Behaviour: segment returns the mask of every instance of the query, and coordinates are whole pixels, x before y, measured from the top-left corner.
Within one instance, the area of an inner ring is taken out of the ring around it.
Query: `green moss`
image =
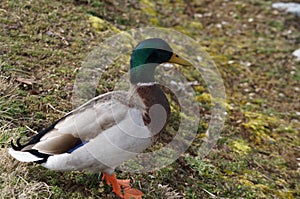
[[[268,141],[272,142],[276,141],[272,137],[272,129],[278,126],[279,125],[279,121],[277,118],[268,116],[262,114],[250,112],[245,112],[245,115],[248,121],[245,123],[243,123],[243,126],[251,133],[250,137],[255,143],[259,144],[263,141]]]
[[[244,141],[246,140],[240,140],[242,139],[233,141],[232,142],[231,144],[235,152],[240,153],[238,154],[244,155],[250,152],[251,151],[251,147]]]
[[[108,22],[98,17],[94,16],[89,16],[89,21],[91,25],[91,27],[95,30],[100,32],[102,31],[111,30],[116,33],[120,32],[119,31],[119,30]]]

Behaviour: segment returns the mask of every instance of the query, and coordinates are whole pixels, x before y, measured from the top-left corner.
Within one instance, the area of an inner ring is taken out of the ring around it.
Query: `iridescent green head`
[[[162,63],[176,63],[182,65],[191,65],[190,63],[177,55],[173,51],[169,44],[163,40],[159,38],[152,38],[143,41],[139,43],[133,51],[130,62],[130,80],[132,84],[155,82],[154,74],[156,66]]]

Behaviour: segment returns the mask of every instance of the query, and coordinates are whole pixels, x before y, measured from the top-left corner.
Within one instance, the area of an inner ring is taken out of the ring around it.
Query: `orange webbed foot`
[[[112,191],[118,196],[121,198],[128,199],[142,199],[142,197],[143,193],[141,191],[130,187],[130,180],[123,180],[117,179],[115,174],[111,175],[109,175],[105,173],[103,173],[102,181],[103,180],[105,180],[108,185],[112,185],[113,189]],[[123,189],[124,194],[122,194],[121,189],[122,187]]]
[[[143,194],[144,193],[140,191],[140,190],[128,187],[124,189],[124,199],[142,199]]]
[[[124,188],[129,187],[130,187],[130,180],[128,179],[125,180],[117,179],[117,183],[122,187]]]

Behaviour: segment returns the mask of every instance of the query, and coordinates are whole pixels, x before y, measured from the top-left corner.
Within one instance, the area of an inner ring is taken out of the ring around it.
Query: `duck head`
[[[138,44],[133,51],[130,62],[130,82],[133,84],[142,83],[146,83],[155,82],[154,74],[156,66],[157,66],[163,63],[174,63],[179,64],[184,66],[191,65],[191,63],[174,53],[172,49],[167,42],[159,38],[153,38],[142,41]]]

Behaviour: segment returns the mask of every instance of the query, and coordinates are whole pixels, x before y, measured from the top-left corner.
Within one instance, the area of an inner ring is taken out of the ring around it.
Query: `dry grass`
[[[2,169],[0,178],[1,186],[1,198],[18,198],[22,199],[29,198],[41,198],[42,195],[45,198],[50,198],[52,194],[50,186],[44,182],[35,181],[33,180],[29,180],[29,174],[28,165],[24,164],[19,164],[10,157],[8,155],[6,149],[1,149],[1,160],[0,164],[1,168],[5,168],[4,170]]]

